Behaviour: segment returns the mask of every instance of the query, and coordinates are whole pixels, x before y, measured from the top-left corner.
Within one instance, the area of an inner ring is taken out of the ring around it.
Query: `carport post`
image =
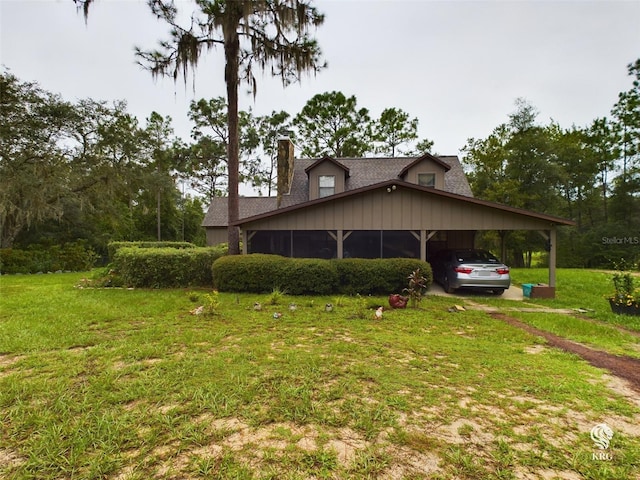
[[[556,262],[557,258],[556,245],[556,227],[553,225],[549,231],[549,270],[549,286],[555,288],[556,286]]]

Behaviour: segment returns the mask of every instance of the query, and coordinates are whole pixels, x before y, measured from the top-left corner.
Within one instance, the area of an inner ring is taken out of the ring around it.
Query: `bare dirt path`
[[[497,312],[488,312],[492,317],[506,322],[512,325],[522,329],[534,335],[542,337],[551,345],[571,353],[577,354],[595,367],[607,369],[614,375],[624,379],[629,382],[633,389],[640,393],[640,359],[623,356],[619,356],[586,347],[580,344],[566,339],[545,331],[537,329],[503,313]]]

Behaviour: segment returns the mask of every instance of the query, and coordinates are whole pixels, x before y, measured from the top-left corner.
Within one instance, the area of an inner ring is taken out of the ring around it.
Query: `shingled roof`
[[[344,167],[349,174],[345,182],[345,192],[400,178],[401,174],[412,164],[416,161],[416,157],[394,157],[392,158],[350,158],[330,159],[335,163]],[[290,191],[282,196],[281,208],[293,206],[309,201],[309,190],[307,169],[322,159],[295,159],[294,168]],[[437,160],[450,167],[445,175],[445,191],[469,197],[473,197],[469,184],[457,156],[437,156]],[[261,197],[239,197],[239,219],[247,218],[278,209],[276,197]],[[228,223],[227,197],[217,197],[211,203],[202,225],[206,227],[225,227]]]

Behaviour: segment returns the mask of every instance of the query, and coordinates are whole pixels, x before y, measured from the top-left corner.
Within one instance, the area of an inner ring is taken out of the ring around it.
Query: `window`
[[[331,175],[332,176],[324,175],[319,175],[319,189],[318,193],[319,197],[324,197],[332,195],[335,193],[335,176]]]
[[[418,184],[422,186],[431,187],[435,187],[435,173],[419,173],[418,176]]]

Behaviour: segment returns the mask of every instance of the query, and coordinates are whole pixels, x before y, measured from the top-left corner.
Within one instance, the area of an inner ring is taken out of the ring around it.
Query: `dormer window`
[[[346,181],[349,176],[349,169],[339,162],[329,157],[323,157],[305,168],[305,172],[308,177],[308,189],[309,200],[315,200],[319,198],[324,198],[345,192]]]
[[[319,175],[318,178],[318,184],[319,188],[318,193],[320,198],[328,196],[335,194],[336,181],[336,177],[333,175]]]
[[[435,187],[436,185],[436,174],[434,173],[418,173],[418,184],[422,186],[429,187]]]

